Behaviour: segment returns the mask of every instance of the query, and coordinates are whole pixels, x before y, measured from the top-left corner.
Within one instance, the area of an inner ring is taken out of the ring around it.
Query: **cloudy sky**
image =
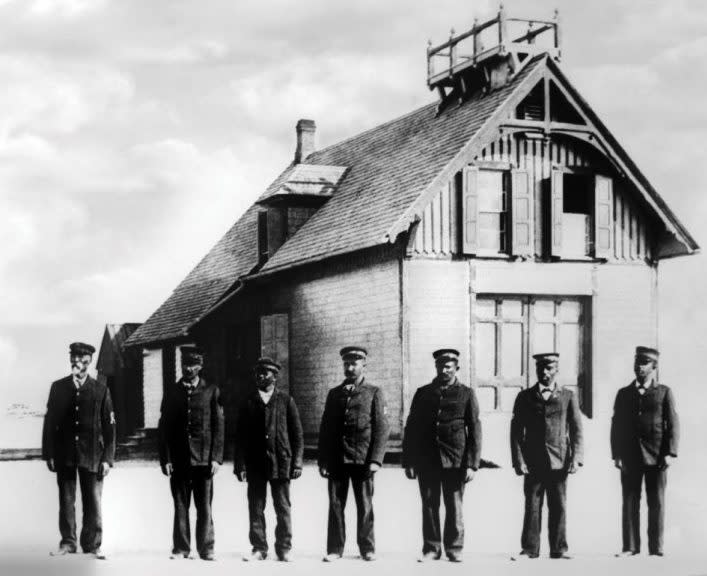
[[[412,1],[261,0],[257,3],[209,0],[0,0],[0,381],[0,400],[43,401],[49,381],[66,373],[66,345],[76,338],[98,343],[105,322],[144,321],[293,156],[295,122],[300,118],[314,118],[321,147],[407,112],[432,100],[425,83],[425,48],[428,37],[440,43],[454,26],[458,32],[495,12],[497,2],[460,0]],[[564,35],[563,68],[702,245],[707,177],[702,140],[707,134],[707,108],[704,104],[707,54],[707,3],[697,0],[615,0],[590,3],[582,0],[509,0],[504,4],[512,15],[545,18],[560,4]],[[698,321],[706,315],[694,311],[707,286],[703,256],[661,264],[663,346],[682,364],[707,352],[696,339]]]

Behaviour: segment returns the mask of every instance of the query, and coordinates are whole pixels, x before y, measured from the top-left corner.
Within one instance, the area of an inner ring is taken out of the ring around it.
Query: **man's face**
[[[536,374],[539,382],[546,386],[551,386],[555,381],[558,370],[558,363],[556,362],[549,363],[545,362],[540,362],[536,364]]]
[[[345,379],[349,382],[355,382],[362,376],[366,365],[366,360],[362,358],[352,357],[348,357],[343,360],[343,364]]]
[[[261,390],[266,390],[275,385],[277,378],[277,374],[273,371],[264,366],[257,366],[255,370],[255,378],[257,387]]]
[[[197,363],[186,363],[182,362],[182,374],[184,379],[188,381],[192,381],[196,379],[199,375],[202,369],[202,365]]]
[[[70,361],[72,369],[72,374],[77,377],[82,378],[86,375],[88,367],[91,363],[92,357],[90,354],[70,354]]]
[[[642,357],[636,357],[634,361],[634,372],[637,380],[642,383],[647,381],[653,374],[656,368],[656,362],[650,358]]]
[[[446,361],[442,361],[436,362],[436,369],[438,378],[444,382],[448,382],[452,381],[456,374],[458,370],[458,366],[456,361],[452,360],[448,360]]]

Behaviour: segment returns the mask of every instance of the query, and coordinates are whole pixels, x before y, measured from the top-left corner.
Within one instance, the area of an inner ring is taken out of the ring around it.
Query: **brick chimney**
[[[316,124],[313,120],[305,119],[300,119],[296,125],[297,141],[297,145],[294,159],[295,163],[301,163],[309,155],[314,152],[316,148],[315,143]]]

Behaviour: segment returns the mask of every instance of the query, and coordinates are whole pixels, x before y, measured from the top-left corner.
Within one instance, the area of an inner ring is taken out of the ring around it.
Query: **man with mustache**
[[[465,485],[473,479],[480,462],[482,436],[478,404],[474,390],[457,380],[459,350],[448,348],[433,352],[437,376],[432,383],[418,388],[412,401],[405,429],[403,444],[403,466],[408,479],[418,479],[422,503],[423,535],[423,549],[419,561],[424,562],[440,559],[442,552],[442,544],[450,562],[461,562],[464,543],[463,497]],[[446,515],[443,534],[440,525],[440,495],[443,496]]]
[[[382,466],[389,430],[384,397],[381,389],[367,381],[364,377],[368,351],[360,346],[346,346],[339,351],[343,362],[345,381],[329,391],[320,425],[318,462],[320,475],[328,480],[329,503],[327,551],[324,561],[332,562],[342,558],[345,542],[345,508],[350,481],[353,488],[357,511],[357,541],[362,560],[375,561],[374,517],[372,503],[374,483],[374,475]]]
[[[617,392],[611,426],[611,448],[615,466],[621,471],[621,479],[623,503],[622,509],[623,549],[617,556],[626,557],[637,555],[640,551],[640,505],[642,486],[644,479],[648,508],[648,553],[653,556],[663,556],[664,502],[668,468],[672,459],[677,457],[679,438],[679,421],[671,388],[656,381],[656,375],[659,353],[655,348],[640,346],[635,349],[634,368],[635,380]]]
[[[165,387],[158,426],[160,463],[163,474],[169,477],[174,504],[174,513],[172,559],[189,558],[191,548],[189,512],[192,493],[197,514],[196,529],[196,546],[199,555],[203,560],[214,561],[214,529],[212,513],[213,478],[223,461],[224,439],[224,419],[218,387],[200,377],[203,364],[203,355],[199,349],[193,346],[182,346],[181,351],[182,378],[174,384]]]
[[[70,345],[71,375],[55,382],[51,386],[44,423],[42,445],[42,456],[49,470],[56,473],[59,492],[59,525],[61,536],[59,547],[52,555],[59,556],[76,553],[77,548],[75,506],[77,475],[79,480],[83,511],[83,518],[80,540],[82,551],[99,559],[106,559],[101,550],[102,531],[101,499],[104,479],[113,465],[115,452],[115,420],[109,389],[87,374],[95,348],[87,343],[75,342]]]

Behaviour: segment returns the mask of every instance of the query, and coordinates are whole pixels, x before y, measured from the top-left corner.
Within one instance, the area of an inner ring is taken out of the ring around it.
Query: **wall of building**
[[[504,135],[484,149],[471,163],[496,163],[527,171],[533,192],[534,202],[533,227],[535,231],[535,255],[540,258],[543,254],[542,234],[546,212],[543,197],[548,187],[553,167],[587,170],[600,169],[605,172],[609,170],[607,163],[594,149],[583,143],[565,138],[553,138],[547,142],[510,135]],[[621,262],[651,260],[653,249],[651,238],[656,235],[655,224],[640,207],[635,194],[620,178],[615,177],[613,200],[613,261]],[[458,187],[462,179],[455,177],[435,195],[425,209],[423,216],[417,228],[411,248],[415,255],[442,256],[458,253],[459,229]]]
[[[330,272],[314,272],[280,283],[272,292],[268,313],[288,312],[289,316],[289,389],[299,407],[306,437],[310,443],[316,438],[327,393],[329,389],[341,383],[343,376],[339,351],[344,345],[358,344],[366,347],[369,352],[366,376],[371,382],[382,387],[386,397],[393,441],[399,442],[402,421],[400,275],[400,264],[398,259],[391,258],[380,261],[346,267],[332,267]]]

